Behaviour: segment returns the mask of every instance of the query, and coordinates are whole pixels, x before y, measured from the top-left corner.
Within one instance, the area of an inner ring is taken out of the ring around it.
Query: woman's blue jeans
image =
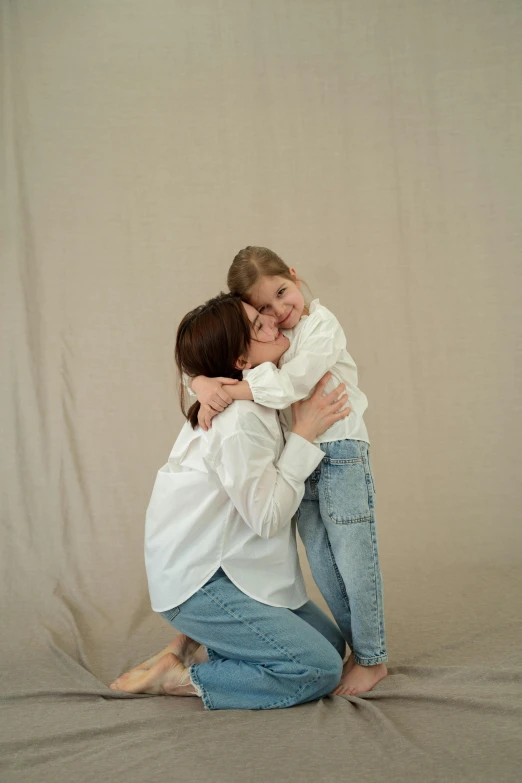
[[[356,662],[366,667],[387,661],[381,572],[379,562],[375,513],[375,488],[370,464],[368,442],[347,439],[319,444],[325,455],[321,463],[306,481],[304,497],[298,511],[298,531],[305,547],[313,577],[354,656]]]
[[[329,694],[339,683],[342,671],[342,660],[345,653],[345,642],[337,626],[311,600],[296,610],[270,606],[252,599],[237,588],[220,568],[203,587],[181,605],[160,614],[174,627],[207,647],[209,662],[190,665],[190,678],[207,709],[271,709],[287,707],[319,699]]]

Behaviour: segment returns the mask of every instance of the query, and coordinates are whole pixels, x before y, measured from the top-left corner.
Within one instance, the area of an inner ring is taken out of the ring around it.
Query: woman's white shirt
[[[279,362],[279,369],[270,363],[264,363],[253,369],[243,371],[243,379],[249,382],[255,403],[280,410],[281,423],[286,436],[292,429],[291,403],[309,397],[316,384],[328,370],[332,376],[324,392],[329,393],[341,383],[345,383],[351,412],[346,418],[334,423],[330,428],[316,439],[316,443],[347,439],[354,439],[370,442],[363,415],[368,405],[367,396],[358,388],[358,376],[356,364],[346,349],[346,340],[343,329],[334,315],[316,299],[311,303],[308,316],[303,316],[293,330],[283,330],[290,340],[290,346]],[[213,421],[220,420],[218,415]]]
[[[238,401],[214,419],[212,428],[206,434],[198,426],[194,431],[188,421],[182,428],[167,462],[158,472],[146,516],[145,535],[145,561],[152,609],[159,612],[178,606],[203,586],[220,566],[240,590],[262,603],[295,609],[308,601],[297,552],[294,515],[304,494],[304,481],[325,456],[320,449],[294,433],[289,433],[285,445],[276,411],[249,401]]]

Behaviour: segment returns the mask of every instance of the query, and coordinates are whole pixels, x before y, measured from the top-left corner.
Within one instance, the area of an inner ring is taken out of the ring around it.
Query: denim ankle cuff
[[[214,709],[209,695],[202,685],[198,674],[197,673],[197,669],[200,664],[192,664],[189,668],[190,679],[193,685],[196,690],[198,695],[202,700],[205,709],[210,710]]]
[[[354,659],[357,664],[364,666],[371,666],[387,662],[388,660],[388,655],[385,653],[381,655],[370,658],[365,658],[361,657],[354,653]]]

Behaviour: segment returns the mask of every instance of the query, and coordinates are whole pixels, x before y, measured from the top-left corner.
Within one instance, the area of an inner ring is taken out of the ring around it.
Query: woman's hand
[[[227,385],[238,384],[238,380],[224,377],[209,378],[205,376],[196,376],[191,383],[191,387],[201,405],[209,406],[215,413],[222,412],[233,400],[224,388]]]
[[[342,408],[348,400],[347,395],[342,393],[346,384],[341,384],[329,394],[324,394],[325,387],[331,377],[331,373],[327,372],[317,384],[314,392],[309,399],[292,404],[292,431],[311,442],[336,422],[346,417],[351,411],[350,407]]]

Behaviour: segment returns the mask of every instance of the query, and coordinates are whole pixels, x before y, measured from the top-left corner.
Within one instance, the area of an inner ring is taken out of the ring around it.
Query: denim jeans
[[[354,656],[357,663],[368,666],[384,662],[388,659],[386,649],[381,572],[379,563],[375,514],[375,489],[369,458],[369,444],[363,441],[347,439],[319,444],[325,455],[321,463],[306,481],[304,497],[298,511],[298,531],[305,547],[313,577]]]
[[[287,707],[318,699],[330,693],[338,684],[341,676],[345,642],[336,625],[311,601],[294,610],[270,606],[250,598],[234,585],[220,567],[203,587],[181,605],[160,614],[174,627],[207,647],[209,662],[190,665],[190,677],[206,709],[270,709]]]

